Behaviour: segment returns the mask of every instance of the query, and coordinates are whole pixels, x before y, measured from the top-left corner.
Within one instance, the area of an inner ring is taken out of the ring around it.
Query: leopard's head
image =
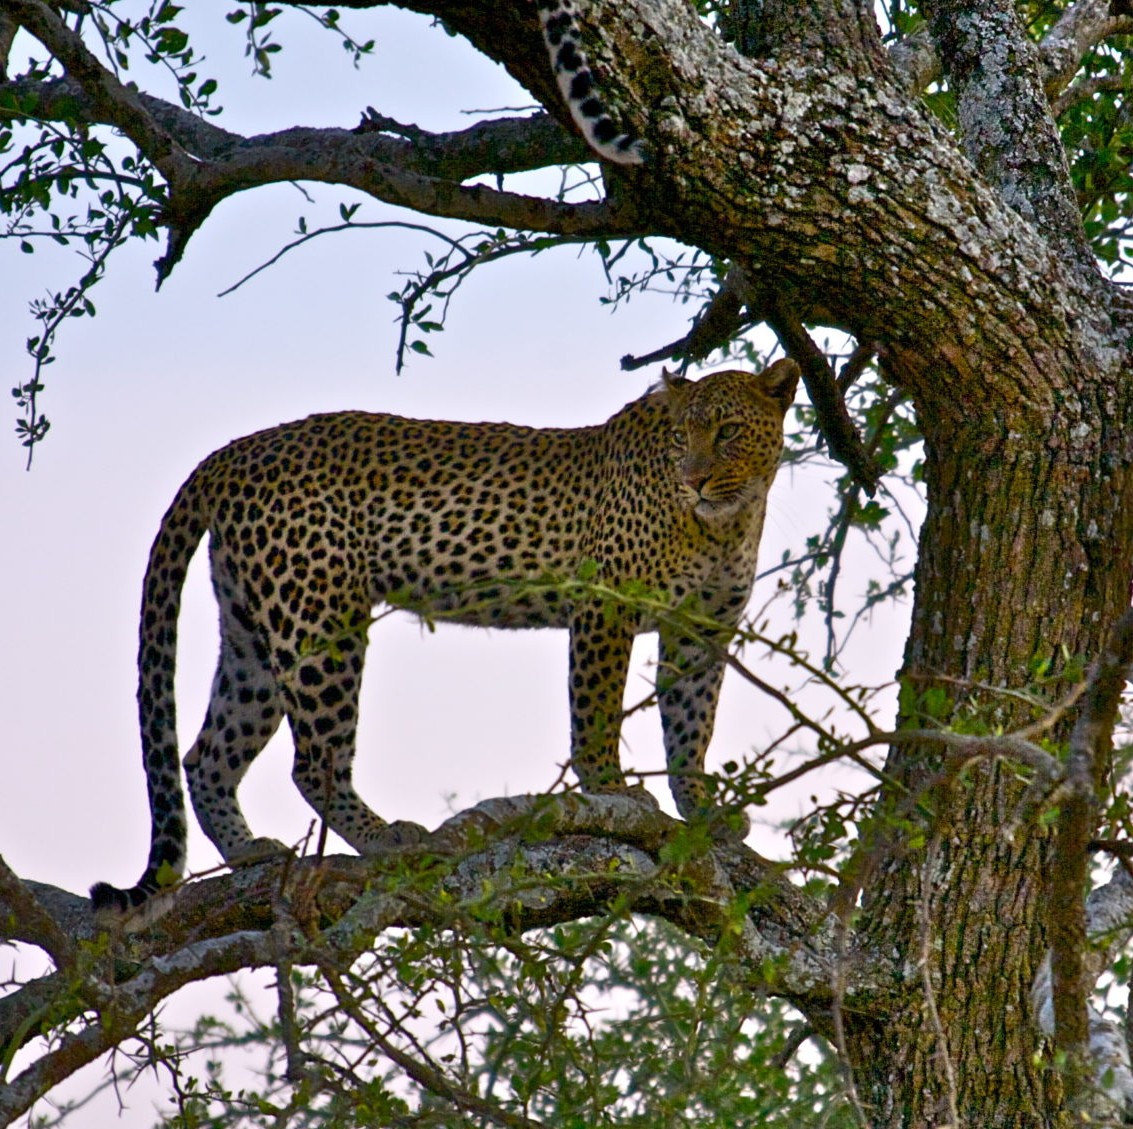
[[[699,517],[710,520],[726,520],[765,495],[777,469],[783,446],[783,420],[795,394],[800,372],[794,361],[782,358],[760,373],[730,370],[714,373],[696,382],[662,373],[671,423],[672,451],[681,497]]]

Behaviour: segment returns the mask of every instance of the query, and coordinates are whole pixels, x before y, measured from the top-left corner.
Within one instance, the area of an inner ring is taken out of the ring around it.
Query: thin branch
[[[1093,101],[1098,93],[1123,91],[1126,87],[1126,79],[1120,75],[1108,75],[1085,78],[1072,84],[1052,102],[1052,112],[1057,119],[1071,107],[1082,102]]]
[[[776,304],[767,320],[788,353],[800,366],[807,392],[816,413],[819,427],[833,456],[847,468],[855,480],[871,497],[875,494],[882,469],[867,452],[849,414],[835,374],[825,356],[807,333],[798,319],[783,306]]]
[[[1081,712],[1070,739],[1070,758],[1066,769],[1053,858],[1049,876],[1050,906],[1051,970],[1055,1047],[1066,1055],[1069,1066],[1065,1079],[1070,1108],[1080,1108],[1088,1098],[1087,1065],[1089,1037],[1088,995],[1091,985],[1086,966],[1087,929],[1086,908],[1082,893],[1088,883],[1089,843],[1095,828],[1098,795],[1108,767],[1120,697],[1133,662],[1133,610],[1118,622],[1105,653],[1100,657],[1091,676]]]
[[[621,358],[621,369],[629,371],[664,360],[679,359],[685,364],[701,360],[716,350],[724,347],[753,322],[752,316],[744,312],[744,294],[747,286],[742,271],[732,266],[723,281],[696,318],[688,333],[682,338],[643,356],[626,355]]]
[[[370,1020],[359,1006],[352,993],[347,990],[333,964],[325,961],[319,963],[319,971],[330,986],[344,1013],[363,1030],[376,1047],[411,1078],[429,1092],[442,1098],[465,1112],[510,1129],[549,1129],[544,1123],[510,1111],[493,1102],[488,1101],[460,1086],[426,1055],[415,1057],[405,1052],[382,1033]]]
[[[269,258],[218,293],[218,297],[228,296],[261,273],[275,265],[286,255],[318,237],[343,231],[366,230],[376,230],[388,228],[421,232],[446,242],[454,249],[461,250],[460,242],[430,226],[402,221],[356,222],[351,221],[303,232],[299,237],[284,245]]]
[[[1066,7],[1044,38],[1041,47],[1044,89],[1053,98],[1071,82],[1087,52],[1108,37],[1133,32],[1133,18],[1112,15],[1110,0],[1077,0]]]
[[[781,1050],[769,1059],[769,1065],[774,1069],[781,1070],[785,1069],[806,1040],[815,1035],[815,1030],[808,1024],[801,1024],[792,1030]]]

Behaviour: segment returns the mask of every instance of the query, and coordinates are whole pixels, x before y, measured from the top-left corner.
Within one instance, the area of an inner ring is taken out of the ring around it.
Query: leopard
[[[645,164],[650,156],[645,142],[630,132],[620,130],[597,85],[588,57],[582,45],[582,32],[575,14],[573,0],[536,0],[545,43],[560,92],[573,120],[594,152],[614,164],[628,166]]]
[[[294,744],[293,783],[325,824],[363,856],[420,840],[425,830],[408,821],[388,823],[369,808],[353,787],[352,768],[367,631],[374,608],[395,600],[445,621],[502,628],[558,628],[568,630],[571,766],[584,794],[626,790],[618,746],[631,646],[637,634],[655,630],[659,638],[656,687],[671,794],[686,821],[715,810],[710,779],[703,771],[728,651],[680,619],[602,595],[629,587],[664,595],[664,607],[689,607],[725,633],[740,622],[752,591],[768,493],[781,460],[785,418],[800,376],[797,364],[785,357],[757,372],[729,368],[695,380],[663,373],[660,383],[601,424],[565,429],[429,420],[358,411],[317,414],[236,439],[204,459],[181,486],[160,523],[146,566],[140,614],[137,693],[141,741],[151,817],[151,845],[145,873],[132,889],[99,882],[90,891],[96,915],[111,922],[145,912],[146,903],[173,890],[186,868],[187,823],[179,765],[174,682],[181,594],[190,561],[207,532],[212,583],[220,614],[220,650],[204,722],[183,763],[195,818],[229,865],[253,861],[284,848],[274,840],[254,838],[235,795],[248,768],[286,716]],[[588,583],[548,583],[546,577],[588,578]]]

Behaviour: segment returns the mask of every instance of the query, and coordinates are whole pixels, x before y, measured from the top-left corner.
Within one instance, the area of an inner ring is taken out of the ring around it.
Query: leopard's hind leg
[[[354,788],[352,774],[358,718],[358,705],[366,643],[365,631],[355,627],[367,621],[371,607],[361,595],[351,602],[334,594],[326,597],[327,624],[348,626],[325,637],[309,636],[314,645],[299,646],[294,663],[279,680],[295,745],[293,778],[302,795],[329,827],[361,854],[374,854],[393,846],[420,841],[426,833],[422,826],[404,820],[389,824],[370,809]]]
[[[269,661],[267,643],[246,612],[226,574],[222,550],[213,551],[214,588],[221,610],[221,648],[204,723],[184,762],[192,804],[201,827],[228,862],[244,861],[281,848],[274,840],[255,840],[236,799],[237,788],[250,765],[277,729],[283,716],[284,703]]]

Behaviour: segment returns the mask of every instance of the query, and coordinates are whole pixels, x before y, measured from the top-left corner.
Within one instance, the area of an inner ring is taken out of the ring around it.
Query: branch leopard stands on
[[[178,612],[189,561],[207,531],[221,628],[220,656],[203,727],[184,761],[193,808],[205,833],[229,863],[253,860],[284,849],[275,841],[254,839],[236,800],[237,784],[286,715],[295,743],[293,778],[306,799],[332,829],[363,855],[422,837],[416,824],[387,824],[363,803],[351,781],[365,637],[342,626],[366,623],[372,608],[391,593],[406,593],[416,606],[455,622],[511,628],[568,627],[572,765],[585,792],[625,788],[618,753],[619,730],[632,638],[645,631],[659,631],[658,695],[671,790],[685,819],[712,810],[711,794],[702,774],[725,661],[671,625],[652,623],[628,606],[604,602],[582,585],[570,591],[530,584],[550,573],[573,578],[588,566],[603,585],[639,584],[687,600],[722,624],[736,625],[750,597],[768,493],[782,453],[784,417],[800,377],[794,361],[780,360],[758,375],[729,369],[694,382],[672,377],[600,425],[575,429],[535,429],[507,424],[424,421],[358,411],[316,415],[239,439],[206,458],[182,486],[161,523],[147,566],[141,611],[138,697],[143,752],[152,818],[151,848],[145,874],[129,891],[98,883],[90,893],[100,919],[144,924],[169,908],[162,894],[184,871],[187,831],[176,741],[174,678]]]

